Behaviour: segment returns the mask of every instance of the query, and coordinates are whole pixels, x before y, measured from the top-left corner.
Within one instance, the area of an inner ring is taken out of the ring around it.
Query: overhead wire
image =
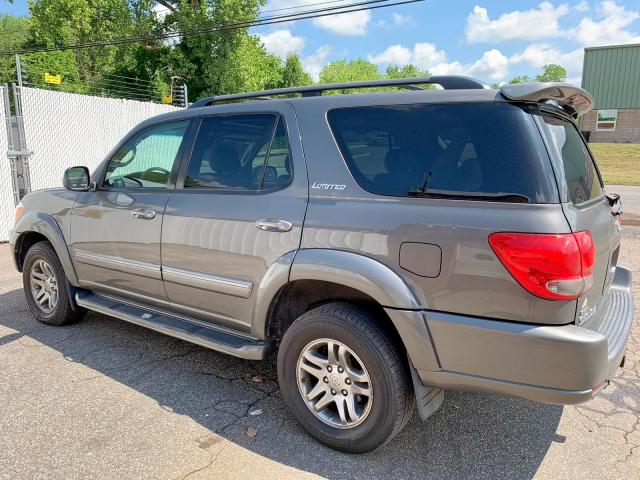
[[[422,2],[426,0],[367,0],[363,1],[311,10],[264,17],[259,17],[254,20],[250,20],[233,23],[217,25],[210,27],[134,37],[127,37],[110,40],[48,47],[25,49],[13,51],[1,51],[0,56],[44,52],[74,50],[98,47],[120,45],[181,37],[184,36],[210,33],[284,23],[293,21],[317,18],[343,14]]]

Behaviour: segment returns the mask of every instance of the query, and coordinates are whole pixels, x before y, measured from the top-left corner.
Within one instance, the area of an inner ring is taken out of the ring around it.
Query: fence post
[[[8,133],[9,147],[8,155],[10,159],[13,177],[12,181],[14,188],[14,195],[17,204],[24,195],[31,191],[31,187],[29,165],[29,158],[32,152],[27,149],[23,117],[21,95],[20,87],[17,87],[15,83],[11,84],[13,96],[13,105],[14,115],[11,115],[8,90],[5,88],[5,104]]]
[[[184,83],[182,87],[183,89],[183,95],[184,107],[187,108],[188,108],[189,104],[188,99],[188,94],[187,85],[185,84]]]
[[[23,87],[23,82],[22,65],[20,56],[16,53],[15,60],[16,64],[16,68],[17,82],[19,87]]]

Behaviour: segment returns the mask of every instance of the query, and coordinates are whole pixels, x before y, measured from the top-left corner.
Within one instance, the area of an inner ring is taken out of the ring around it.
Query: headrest
[[[411,171],[415,158],[413,152],[403,148],[391,149],[386,155],[384,163],[386,169],[389,173],[400,174],[405,174]]]
[[[234,148],[228,145],[219,144],[211,147],[208,157],[208,163],[212,170],[218,174],[225,173],[237,173],[241,168],[240,159]]]

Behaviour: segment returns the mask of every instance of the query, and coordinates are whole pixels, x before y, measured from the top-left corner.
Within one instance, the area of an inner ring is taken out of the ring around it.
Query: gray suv
[[[245,359],[260,360],[277,350],[277,369],[282,395],[293,416],[317,439],[344,452],[366,452],[385,444],[404,427],[416,405],[423,420],[440,407],[446,389],[481,391],[564,405],[587,401],[610,382],[623,362],[633,315],[630,271],[617,263],[621,241],[619,196],[606,192],[592,154],[573,121],[594,105],[587,91],[565,84],[520,84],[492,90],[470,77],[438,77],[325,85],[206,98],[187,109],[149,119],[130,132],[91,175],[85,167],[71,167],[64,175],[64,188],[31,193],[18,206],[11,244],[31,312],[41,323],[58,326],[77,321],[89,309]],[[375,91],[349,95],[322,95],[354,89]]]

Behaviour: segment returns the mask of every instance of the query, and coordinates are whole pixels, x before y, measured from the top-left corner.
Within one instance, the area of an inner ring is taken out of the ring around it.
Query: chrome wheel
[[[59,296],[58,283],[52,267],[44,259],[38,259],[31,265],[30,276],[31,294],[39,309],[48,314],[55,310]]]
[[[298,359],[296,372],[299,391],[308,408],[321,421],[333,427],[344,429],[352,428],[363,422],[370,412],[373,398],[373,390],[368,372],[362,361],[349,347],[338,341],[324,338],[309,343],[302,351]]]

